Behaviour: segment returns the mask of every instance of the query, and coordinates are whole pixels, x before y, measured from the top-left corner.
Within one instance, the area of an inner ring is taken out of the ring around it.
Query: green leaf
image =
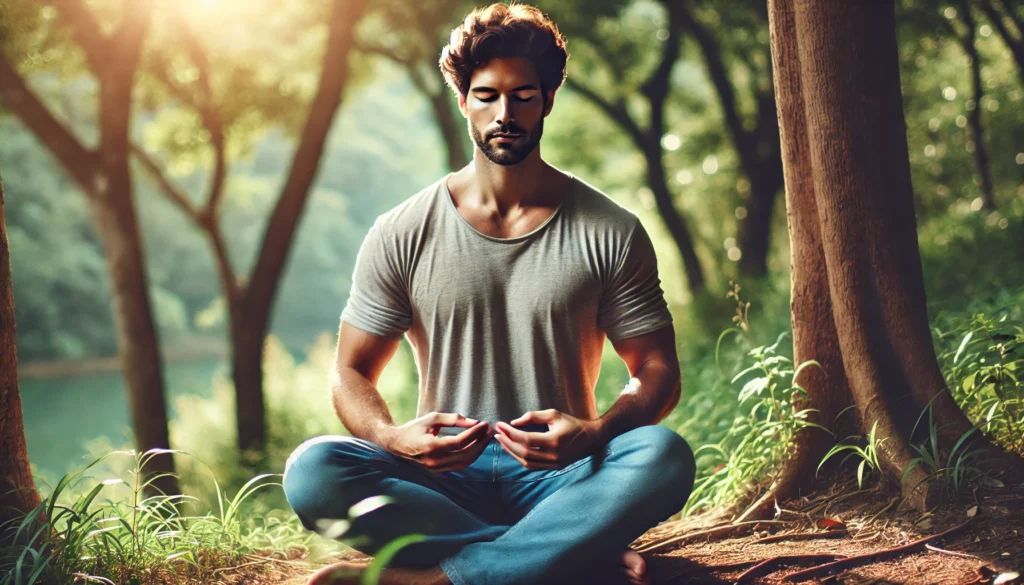
[[[953,361],[955,363],[957,363],[962,353],[973,336],[973,331],[969,331],[962,341],[955,354]]]

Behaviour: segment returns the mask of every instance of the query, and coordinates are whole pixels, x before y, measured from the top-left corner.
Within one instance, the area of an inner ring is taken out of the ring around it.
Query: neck
[[[515,165],[498,165],[489,160],[478,148],[474,148],[474,158],[472,166],[470,182],[483,201],[495,203],[500,210],[529,203],[532,198],[539,196],[544,191],[541,187],[544,178],[553,168],[541,159],[539,144],[527,158]]]

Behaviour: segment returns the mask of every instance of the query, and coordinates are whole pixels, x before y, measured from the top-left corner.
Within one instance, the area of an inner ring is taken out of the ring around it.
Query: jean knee
[[[345,495],[352,490],[343,487],[361,462],[360,450],[366,451],[361,445],[353,444],[352,438],[340,436],[325,436],[312,439],[299,446],[288,458],[282,484],[286,500],[308,530],[317,530],[316,523],[322,519],[342,519],[347,517],[349,507],[358,500]]]
[[[648,425],[631,431],[632,439],[638,447],[636,456],[642,459],[639,463],[655,472],[660,483],[673,493],[682,493],[688,496],[693,486],[696,468],[695,458],[692,449],[684,438],[671,429],[657,425]]]

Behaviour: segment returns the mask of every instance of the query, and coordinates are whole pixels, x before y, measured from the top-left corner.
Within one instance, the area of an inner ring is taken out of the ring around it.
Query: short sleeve
[[[598,311],[598,325],[612,341],[643,335],[672,324],[672,318],[667,306],[658,276],[656,256],[650,238],[638,219],[620,259],[606,285]]]
[[[400,267],[400,262],[378,221],[369,231],[358,252],[348,301],[342,313],[342,320],[370,334],[381,337],[393,337],[407,331],[412,323],[412,311],[407,289]]]

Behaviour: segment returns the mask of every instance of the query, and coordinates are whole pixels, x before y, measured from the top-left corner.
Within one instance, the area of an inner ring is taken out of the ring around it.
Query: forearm
[[[395,426],[387,404],[372,382],[356,369],[349,367],[334,367],[330,376],[330,385],[333,407],[340,420],[353,436],[385,447]]]
[[[596,421],[599,439],[602,445],[619,435],[642,426],[655,424],[666,416],[678,403],[680,396],[680,377],[679,370],[658,361],[650,361],[637,370],[612,407]]]

